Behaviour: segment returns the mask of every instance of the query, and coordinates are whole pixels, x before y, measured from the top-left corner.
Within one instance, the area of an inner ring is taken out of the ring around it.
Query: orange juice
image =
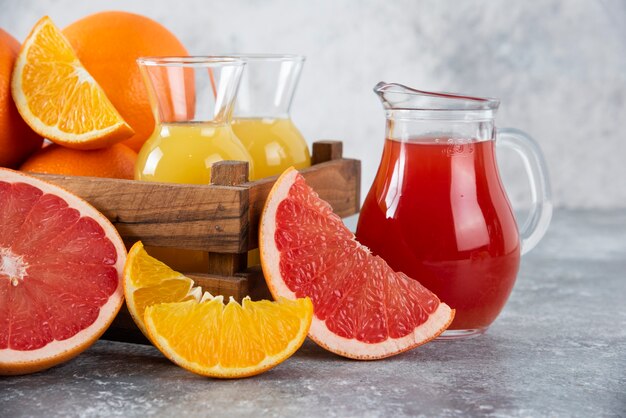
[[[135,168],[135,180],[189,184],[209,184],[211,180],[211,164],[224,160],[233,160],[250,161],[250,155],[234,135],[230,125],[216,125],[205,122],[185,122],[181,123],[164,123],[157,125],[155,131],[143,146],[138,156]],[[180,271],[206,271],[208,267],[208,253],[201,251],[184,250],[173,248],[163,248],[148,246],[146,248],[151,255],[173,266]],[[252,164],[250,162],[250,177],[255,178]]]
[[[188,184],[209,184],[211,180],[211,167],[213,163],[224,160],[250,161],[250,179],[256,178],[250,155],[233,133],[230,125],[214,124],[207,122],[183,122],[181,123],[164,123],[157,125],[153,134],[146,142],[138,155],[135,171],[135,179],[139,180]]]
[[[259,178],[281,174],[287,167],[294,166],[297,170],[311,166],[311,159],[308,147],[302,135],[293,123],[290,118],[254,118],[233,118],[232,127],[234,132],[249,153],[254,163],[255,175]]]
[[[156,123],[155,130],[142,147],[138,155],[135,170],[135,179],[146,181],[192,184],[210,184],[212,164],[224,160],[240,160],[249,162],[249,176],[254,180],[254,171],[250,155],[232,131],[231,122],[235,99],[245,62],[233,57],[150,57],[138,59],[138,64],[144,78]],[[145,246],[149,253],[179,271],[208,272],[208,253],[203,251],[152,247]]]

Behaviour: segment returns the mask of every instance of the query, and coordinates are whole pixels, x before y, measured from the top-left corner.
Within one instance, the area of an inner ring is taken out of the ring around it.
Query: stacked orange
[[[72,24],[61,33],[47,16],[42,18],[34,27],[17,55],[18,43],[0,30],[0,131],[0,165],[34,172],[133,179],[136,153],[154,129],[154,120],[140,73],[135,60],[141,56],[188,55],[184,47],[163,25],[145,17],[125,12],[102,12],[84,18]],[[15,106],[3,89],[8,92],[9,79]],[[41,149],[42,137],[54,143]],[[4,53],[3,48],[14,53]]]
[[[11,98],[11,76],[14,64],[18,54],[20,46],[17,40],[0,28],[0,166],[14,168],[18,167],[28,156],[41,147],[42,138],[33,131],[29,127],[21,118]]]

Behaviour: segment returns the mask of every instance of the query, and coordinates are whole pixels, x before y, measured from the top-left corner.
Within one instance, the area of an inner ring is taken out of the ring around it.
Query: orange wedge
[[[201,289],[194,286],[193,280],[173,270],[165,264],[150,256],[145,250],[140,240],[133,245],[128,254],[123,273],[123,286],[127,307],[133,319],[142,332],[149,338],[144,322],[144,312],[147,307],[156,303],[177,302],[188,300],[200,300],[201,295]]]
[[[63,146],[80,149],[92,149],[104,147],[128,138],[134,133],[111,103],[102,89],[79,61],[71,46],[47,15],[37,23],[25,41],[17,58],[12,78],[12,95],[21,116],[35,132]]]
[[[248,298],[244,298],[241,305],[231,298],[228,304],[224,305],[222,296],[212,297],[206,293],[201,302],[193,300],[177,303],[168,303],[151,306],[146,309],[144,319],[151,340],[163,354],[176,364],[192,372],[205,376],[219,378],[230,378],[247,377],[261,373],[279,364],[291,356],[302,344],[309,330],[313,314],[313,306],[309,298],[290,300],[281,297],[275,303],[266,300],[253,302]]]
[[[313,305],[308,298],[293,301],[281,298],[277,302],[263,301],[254,302],[245,297],[241,305],[231,299],[225,307],[222,296],[214,297],[207,293],[200,299],[201,289],[194,286],[194,282],[148,254],[140,241],[133,245],[127,256],[123,274],[123,285],[127,306],[136,324],[164,355],[183,368],[201,375],[220,378],[230,378],[251,376],[272,368],[292,355],[302,344],[309,330],[313,315]]]

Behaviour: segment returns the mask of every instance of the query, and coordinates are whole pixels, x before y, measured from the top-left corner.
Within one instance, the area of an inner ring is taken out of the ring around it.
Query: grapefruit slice
[[[369,249],[357,242],[354,235],[333,212],[329,204],[321,199],[306,183],[301,174],[293,168],[289,168],[279,177],[269,194],[261,218],[259,239],[262,267],[269,289],[274,297],[299,298],[309,296],[313,303],[315,313],[308,336],[321,346],[336,354],[355,359],[377,359],[391,356],[413,348],[434,339],[448,327],[454,316],[454,311],[418,282],[399,272],[394,272],[381,257],[372,255]]]
[[[87,348],[104,332],[117,313],[123,301],[121,278],[126,252],[122,241],[112,224],[99,212],[83,200],[59,187],[27,175],[6,169],[0,169],[0,374],[24,374],[48,368],[74,357]]]

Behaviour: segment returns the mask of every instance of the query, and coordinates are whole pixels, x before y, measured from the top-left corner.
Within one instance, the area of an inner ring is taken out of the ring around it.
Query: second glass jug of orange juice
[[[214,57],[159,57],[138,59],[153,109],[155,121],[155,130],[139,152],[135,170],[135,179],[140,180],[192,184],[209,184],[212,163],[224,160],[250,161],[250,178],[255,179],[254,166],[249,153],[232,131],[231,122],[233,107],[245,62],[237,58],[212,56]]]
[[[289,166],[301,169],[310,166],[311,162],[309,150],[305,140],[290,118],[290,108],[305,57],[296,55],[250,54],[248,55],[233,55],[247,62],[245,68],[236,102],[232,126],[235,133],[249,152],[255,165],[256,175],[259,178],[281,174]]]

